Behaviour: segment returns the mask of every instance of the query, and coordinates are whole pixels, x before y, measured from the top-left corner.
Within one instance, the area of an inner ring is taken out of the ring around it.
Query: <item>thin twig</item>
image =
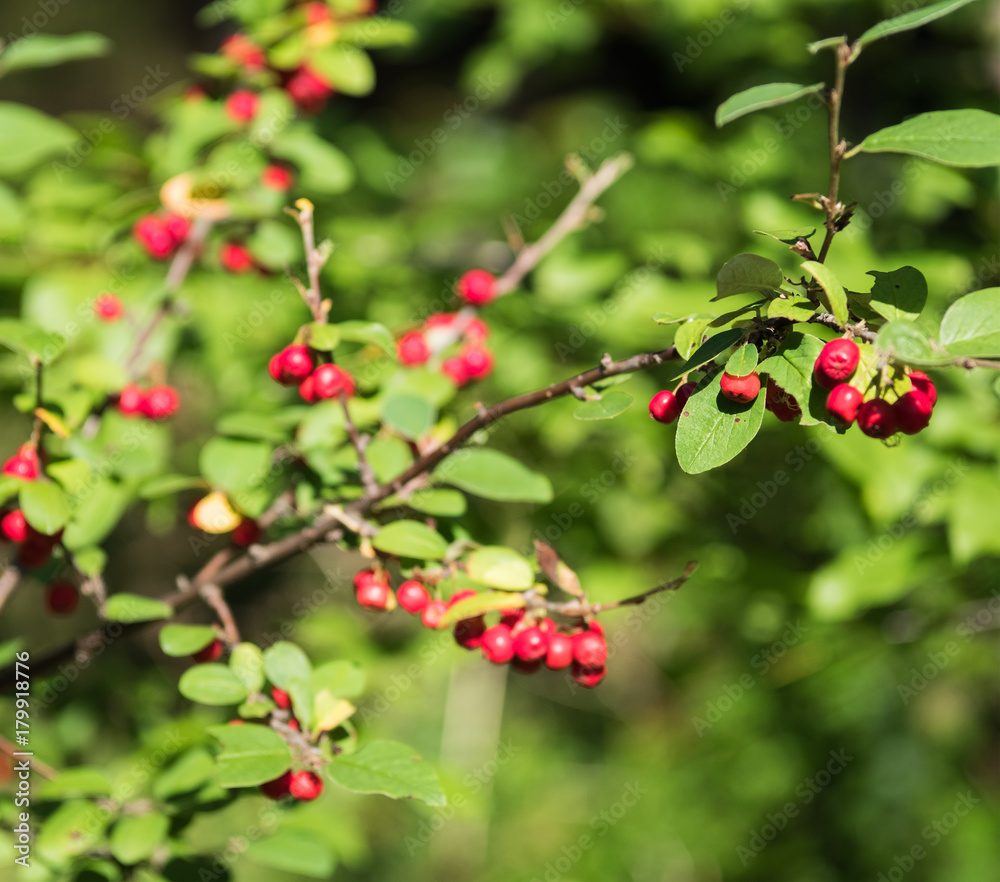
[[[17,566],[12,564],[0,574],[0,612],[18,585],[22,575],[21,569]]]
[[[874,343],[878,336],[876,332],[867,328],[863,322],[855,324],[850,323],[846,324],[842,324],[832,314],[824,313],[817,313],[808,318],[809,322],[823,325],[839,331],[847,331],[869,343]]]
[[[361,438],[350,414],[347,393],[343,392],[338,396],[345,418],[345,423],[351,443],[354,448],[358,458],[360,478],[366,495],[371,495],[378,491],[378,483],[371,465],[368,461],[365,454],[368,442],[368,437]]]
[[[323,304],[320,285],[320,272],[327,258],[321,250],[316,247],[314,225],[314,205],[305,198],[296,200],[295,206],[298,210],[286,208],[286,212],[292,216],[300,227],[303,238],[307,273],[309,281],[308,288],[299,280],[293,276],[293,281],[313,315],[314,322],[323,323],[327,322],[327,310]]]
[[[522,248],[513,263],[496,281],[494,290],[499,297],[517,288],[523,278],[552,250],[568,235],[586,224],[589,220],[590,209],[598,197],[632,167],[633,159],[629,154],[623,153],[604,161],[595,173],[584,181],[579,192],[553,224],[539,240]]]
[[[25,758],[32,769],[48,780],[52,780],[58,777],[58,771],[42,761],[32,756]],[[14,755],[25,751],[18,751],[17,746],[4,737],[0,736],[0,751],[8,755],[13,759],[21,760],[23,758]]]
[[[848,145],[840,140],[839,127],[846,73],[851,57],[850,47],[845,43],[838,47],[836,54],[835,82],[829,96],[829,115],[828,130],[830,165],[829,187],[825,207],[827,217],[825,225],[826,233],[817,259],[820,263],[824,262],[837,231],[837,223],[843,210],[838,200],[841,163]]]
[[[240,642],[240,633],[231,610],[227,603],[221,590],[218,586],[210,583],[203,585],[199,588],[199,593],[202,598],[215,612],[222,626],[226,643],[232,646]]]

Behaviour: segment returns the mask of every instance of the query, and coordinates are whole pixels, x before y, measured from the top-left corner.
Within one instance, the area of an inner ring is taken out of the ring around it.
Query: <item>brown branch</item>
[[[198,592],[202,598],[215,612],[223,628],[225,642],[231,646],[240,642],[240,633],[230,608],[226,601],[220,587],[210,583],[201,586]]]
[[[629,154],[623,153],[604,161],[595,173],[583,181],[580,191],[553,224],[539,240],[520,249],[514,262],[495,282],[495,291],[498,297],[514,290],[528,273],[569,234],[586,225],[591,219],[591,207],[598,197],[632,167],[633,159]]]
[[[825,261],[834,237],[838,231],[838,222],[843,212],[843,207],[838,200],[841,164],[848,145],[840,139],[839,128],[847,66],[851,63],[851,51],[849,46],[845,43],[837,47],[835,81],[829,96],[829,113],[828,132],[830,163],[829,185],[824,207],[826,212],[826,233],[817,260],[821,263]]]
[[[24,757],[28,762],[31,768],[48,780],[54,780],[58,775],[58,771],[42,761],[32,756],[28,757]],[[6,754],[12,758],[22,759],[23,758],[14,756],[19,753],[23,754],[26,751],[18,751],[17,747],[10,741],[0,735],[0,751]]]
[[[826,326],[842,332],[847,331],[869,343],[874,343],[877,338],[877,333],[867,328],[863,322],[855,324],[842,324],[832,314],[824,313],[819,313],[811,316],[808,320],[810,323],[814,323]]]
[[[315,244],[314,217],[314,205],[307,199],[302,198],[295,201],[295,209],[286,207],[285,211],[295,219],[301,230],[303,238],[307,272],[309,283],[307,288],[297,277],[292,279],[301,296],[313,315],[313,321],[326,324],[329,305],[323,304],[320,283],[320,272],[328,257]]]
[[[368,461],[365,454],[368,442],[368,437],[361,438],[350,414],[348,403],[348,397],[344,391],[338,396],[343,412],[346,426],[351,443],[354,448],[358,458],[360,476],[366,497],[377,492],[379,485],[371,465]]]
[[[0,612],[2,610],[7,601],[19,584],[22,574],[21,570],[16,564],[12,564],[0,574]]]

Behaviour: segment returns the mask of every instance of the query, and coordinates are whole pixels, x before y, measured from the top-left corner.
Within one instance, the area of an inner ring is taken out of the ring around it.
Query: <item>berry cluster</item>
[[[415,367],[429,362],[436,354],[445,352],[457,344],[459,348],[455,354],[441,360],[439,369],[458,386],[463,386],[473,380],[483,379],[491,373],[494,365],[493,353],[484,345],[489,333],[487,325],[479,318],[465,316],[460,313],[440,313],[429,316],[420,329],[405,333],[397,340],[397,352],[400,363],[407,367]]]
[[[171,213],[163,214],[154,213],[145,215],[136,222],[133,228],[133,237],[151,258],[165,260],[173,255],[187,238],[190,232],[190,221],[178,214]]]
[[[128,417],[141,416],[151,420],[164,420],[173,416],[180,407],[180,398],[176,390],[168,385],[159,385],[144,389],[135,384],[128,384],[115,397],[114,402],[119,412]]]
[[[22,568],[33,568],[40,567],[47,563],[60,540],[61,534],[50,535],[39,532],[27,522],[21,509],[15,509],[4,514],[0,521],[0,541],[12,543],[18,547],[17,557],[18,563]]]
[[[498,623],[489,625],[484,614],[457,621],[453,632],[456,643],[469,650],[479,649],[486,659],[496,664],[509,664],[522,673],[534,673],[543,665],[552,670],[570,669],[574,681],[588,688],[596,686],[606,675],[607,646],[603,628],[598,621],[575,625],[568,631],[562,631],[553,619],[525,613],[522,609],[501,611]],[[419,616],[424,627],[436,630],[448,610],[461,601],[477,595],[472,589],[459,590],[447,600],[433,599],[430,592],[422,582],[412,579],[401,582],[394,595],[386,574],[364,569],[354,577],[355,596],[360,605],[371,610],[392,610],[398,605],[411,614]]]
[[[350,373],[334,364],[327,362],[316,365],[317,354],[307,346],[300,344],[292,344],[274,355],[269,361],[268,372],[275,381],[285,386],[297,385],[301,398],[309,404],[321,400],[336,398],[343,394],[349,397],[355,394],[356,388],[354,380]]]

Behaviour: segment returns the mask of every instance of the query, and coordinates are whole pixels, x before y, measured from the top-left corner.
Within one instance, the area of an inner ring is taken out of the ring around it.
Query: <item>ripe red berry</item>
[[[672,390],[661,390],[654,395],[649,403],[649,413],[652,418],[662,423],[668,424],[674,421],[679,415],[682,408],[677,396]]]
[[[201,663],[211,662],[216,660],[222,655],[224,648],[223,644],[219,639],[215,639],[205,647],[192,655],[192,659],[196,662]]]
[[[914,389],[924,394],[928,399],[932,407],[936,405],[937,395],[936,387],[927,374],[920,371],[910,371],[909,377]]]
[[[256,543],[261,534],[260,527],[254,519],[244,517],[236,528],[231,532],[231,540],[233,544],[239,547],[245,548]]]
[[[849,379],[856,369],[860,358],[860,350],[854,341],[846,338],[839,338],[825,344],[814,365],[814,379],[822,388],[831,389],[836,385]]]
[[[676,394],[680,412],[682,412],[684,407],[694,392],[697,387],[697,383],[690,381],[685,383],[677,389]]]
[[[323,791],[323,781],[317,774],[307,771],[297,771],[292,774],[289,784],[289,791],[293,797],[302,801],[310,801],[316,799]]]
[[[174,415],[180,406],[180,399],[177,391],[168,385],[151,387],[145,394],[141,408],[143,415],[152,420],[161,420],[166,419]]]
[[[481,650],[486,659],[496,664],[503,664],[508,662],[512,659],[514,654],[512,637],[510,628],[503,624],[498,624],[486,629],[481,638]]]
[[[464,648],[472,650],[480,647],[486,628],[485,620],[481,615],[472,618],[462,620],[456,623],[453,633],[456,643]]]
[[[400,606],[409,613],[414,614],[422,612],[430,602],[430,595],[426,587],[417,580],[406,580],[396,589],[396,597]]]
[[[462,349],[459,355],[465,369],[466,376],[470,379],[482,379],[489,375],[493,369],[494,361],[492,353],[480,345],[469,345]]]
[[[256,72],[264,69],[266,65],[266,58],[262,49],[258,46],[244,34],[238,33],[224,39],[220,46],[220,51],[223,56],[247,68],[248,72]]]
[[[313,370],[314,364],[312,355],[308,347],[298,344],[288,346],[273,356],[269,362],[268,371],[272,378],[284,385],[294,385],[302,382]]]
[[[235,122],[242,124],[247,123],[255,117],[259,104],[259,98],[257,94],[248,90],[237,90],[228,96],[225,103],[225,109],[228,116]]]
[[[436,629],[441,619],[447,611],[447,604],[441,600],[431,600],[424,608],[421,615],[421,622],[426,628]]]
[[[906,434],[911,435],[916,434],[926,428],[930,420],[933,407],[928,397],[922,392],[915,389],[901,396],[892,407],[900,430]]]
[[[392,600],[391,590],[387,582],[378,579],[369,581],[357,588],[356,593],[356,599],[363,608],[374,610],[386,610],[391,606]]]
[[[254,268],[254,259],[248,250],[242,245],[235,243],[225,243],[221,248],[219,254],[219,260],[222,267],[230,273],[239,274],[248,272]]]
[[[93,306],[96,317],[101,321],[107,323],[113,323],[118,321],[124,314],[124,307],[120,300],[113,294],[108,291],[99,295],[94,301]]]
[[[397,352],[400,363],[406,366],[416,366],[424,363],[430,358],[431,352],[424,334],[419,331],[412,331],[403,335],[397,342]]]
[[[316,112],[321,111],[328,97],[333,93],[333,89],[325,79],[310,68],[303,66],[293,75],[286,85],[286,92],[295,104],[302,110],[308,112]]]
[[[442,372],[452,380],[459,387],[464,386],[470,380],[465,363],[461,358],[453,357],[445,360],[441,368]]]
[[[474,305],[481,305],[491,302],[495,297],[495,278],[492,273],[482,269],[474,269],[465,273],[459,280],[456,287],[459,295],[467,302]]]
[[[724,396],[739,403],[748,403],[755,400],[760,390],[760,378],[756,372],[740,377],[727,373],[723,374],[721,381],[721,391]]]
[[[560,633],[554,633],[549,636],[549,643],[545,661],[547,667],[553,670],[562,669],[569,666],[573,660],[573,642],[571,636]]]
[[[245,720],[236,718],[238,719],[233,719],[227,722],[228,725],[243,725],[247,722]]]
[[[275,165],[269,165],[262,174],[261,178],[261,182],[264,187],[280,192],[286,192],[291,188],[294,179],[292,173],[286,167]]]
[[[166,225],[163,219],[155,215],[146,215],[138,220],[133,228],[133,237],[151,257],[161,260],[170,256],[176,250],[176,242]]]
[[[128,384],[118,393],[116,406],[119,412],[126,416],[132,417],[142,414],[146,396],[144,391],[134,384]]]
[[[353,395],[355,390],[354,381],[350,374],[334,364],[323,364],[316,368],[310,378],[312,380],[314,393],[318,399],[327,399],[339,397],[342,392],[348,396]]]
[[[523,661],[532,662],[542,659],[547,655],[549,644],[549,638],[538,626],[532,625],[517,632],[513,639],[513,649],[515,656]]]
[[[314,379],[310,374],[299,386],[299,393],[303,400],[310,404],[315,403],[318,399],[315,388]]]
[[[279,777],[259,785],[261,793],[273,800],[280,800],[289,794],[289,790],[292,775],[290,771],[287,771]]]
[[[450,330],[457,318],[459,313],[434,313],[427,317],[423,325],[424,331],[443,330]]]
[[[59,580],[48,585],[45,596],[45,605],[49,612],[58,615],[68,615],[74,611],[79,601],[79,594],[75,585],[65,580]]]
[[[603,636],[591,630],[587,630],[572,636],[574,659],[582,665],[595,668],[603,666],[607,659],[607,645]]]
[[[835,386],[828,395],[826,405],[827,411],[848,425],[854,422],[863,399],[862,393],[854,387],[844,382]]]
[[[27,524],[23,513],[20,509],[16,509],[3,516],[2,520],[0,520],[0,536],[3,540],[19,544],[24,542],[27,536],[28,532]]]
[[[872,399],[861,404],[857,413],[857,423],[862,432],[867,436],[880,439],[889,437],[897,431],[898,423],[896,415],[891,405],[882,399]]]
[[[0,471],[3,475],[22,479],[28,481],[33,481],[37,479],[39,470],[36,456],[26,456],[20,452],[7,460]]]
[[[307,22],[314,25],[329,21],[331,20],[331,10],[324,2],[308,2],[303,7],[306,17]]]
[[[593,688],[599,684],[604,678],[606,674],[606,666],[593,667],[582,665],[578,662],[574,661],[571,674],[574,680],[580,685],[586,688]]]
[[[183,216],[175,213],[170,213],[165,216],[163,220],[164,226],[171,237],[174,241],[175,246],[179,246],[185,242],[190,232],[191,226],[191,222]]]
[[[291,708],[291,698],[289,693],[277,687],[272,687],[271,692],[272,699],[277,707],[281,709],[286,710]]]

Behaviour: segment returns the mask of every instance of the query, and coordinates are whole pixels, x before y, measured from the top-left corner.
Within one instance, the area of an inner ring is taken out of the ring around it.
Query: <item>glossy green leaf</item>
[[[37,834],[34,847],[38,857],[62,865],[70,858],[83,854],[96,845],[103,837],[105,830],[114,815],[91,801],[73,800],[62,804],[46,821]]]
[[[216,663],[198,664],[184,672],[177,687],[182,695],[192,701],[208,705],[219,706],[239,704],[247,698],[247,690],[245,686],[227,665]]]
[[[375,70],[368,53],[354,46],[338,42],[321,49],[310,56],[310,65],[320,74],[340,93],[356,96],[363,96],[371,92],[375,84]]]
[[[287,691],[293,684],[301,682],[309,682],[312,670],[307,656],[297,645],[287,641],[278,641],[263,651],[264,670],[269,681],[276,686]]]
[[[154,598],[128,593],[117,593],[108,598],[104,608],[104,616],[107,620],[127,623],[152,621],[173,616],[173,609],[167,604]]]
[[[466,513],[467,507],[466,497],[460,491],[440,488],[428,488],[430,489],[419,490],[412,494],[406,502],[409,507],[419,512],[437,517],[459,517]]]
[[[794,398],[803,414],[802,425],[810,425],[824,420],[817,420],[810,412],[810,403],[813,386],[813,371],[816,360],[824,345],[824,341],[814,336],[796,332],[788,334],[775,354],[759,364],[760,374],[767,374],[777,385]]]
[[[697,316],[682,322],[677,328],[673,344],[681,358],[687,359],[701,346],[704,335],[715,316]]]
[[[436,408],[424,398],[409,394],[391,394],[382,403],[382,413],[384,422],[391,428],[407,438],[416,440],[423,436],[433,425],[436,419]]]
[[[109,479],[97,482],[88,487],[86,492],[77,497],[76,505],[65,531],[63,541],[72,550],[91,546],[101,542],[117,527],[131,499],[127,485]]]
[[[920,271],[911,266],[905,266],[891,272],[868,271],[875,279],[871,292],[870,308],[887,319],[892,320],[901,318],[910,319],[918,318],[927,300],[928,290],[926,279]]]
[[[890,152],[914,155],[946,165],[961,167],[983,167],[1000,165],[1000,115],[977,109],[928,112],[911,118],[897,125],[885,128],[868,136],[857,149],[869,153]]]
[[[381,528],[372,541],[373,546],[380,551],[402,557],[424,560],[438,560],[444,557],[447,552],[448,543],[436,531],[421,522],[410,520],[401,520],[389,524]]]
[[[949,307],[942,320],[939,340],[952,354],[971,357],[1000,358],[1000,288],[994,287],[979,290],[966,295],[957,300]]]
[[[436,469],[434,474],[438,480],[452,484],[469,493],[493,500],[544,503],[550,502],[553,495],[551,485],[547,477],[532,471],[513,458],[495,450],[483,448],[459,450],[449,456]]]
[[[742,253],[727,261],[719,271],[716,282],[717,294],[713,301],[744,293],[770,293],[780,288],[784,280],[780,266],[770,259],[750,253]]]
[[[213,758],[204,748],[196,747],[185,752],[162,772],[154,778],[152,792],[159,799],[167,799],[196,790],[207,784],[214,774],[215,767]]]
[[[39,33],[23,37],[10,45],[0,53],[0,74],[29,68],[48,67],[76,60],[99,57],[106,54],[111,49],[111,41],[99,34],[90,31],[66,35],[45,34]]]
[[[395,46],[408,46],[418,41],[418,32],[410,22],[395,20],[383,15],[352,22],[338,23],[338,39],[365,48],[379,48]]]
[[[735,351],[729,358],[725,367],[725,371],[733,376],[744,377],[754,372],[758,362],[759,352],[756,346],[752,344],[746,344]]]
[[[916,28],[947,15],[974,1],[972,0],[943,0],[945,1],[919,8],[880,22],[867,30],[858,38],[857,43],[858,50],[879,39]]]
[[[807,95],[820,92],[825,84],[821,82],[806,86],[793,83],[773,83],[756,86],[731,96],[718,107],[715,117],[715,126],[720,127],[741,117],[759,110],[782,105],[791,102]]]
[[[39,532],[49,535],[55,535],[67,522],[70,512],[66,495],[60,486],[50,481],[32,481],[24,484],[20,491],[19,504],[28,523]]]
[[[501,610],[505,612],[524,608],[526,604],[524,597],[519,593],[485,592],[471,597],[464,598],[450,607],[441,619],[438,625],[439,630],[447,629],[459,621],[492,612]]]
[[[355,697],[361,694],[364,688],[365,676],[363,669],[355,662],[347,660],[336,660],[322,664],[314,669],[311,676],[311,685],[314,692],[318,693],[325,689],[338,698],[348,698]]]
[[[400,437],[388,435],[382,435],[371,441],[366,450],[366,458],[374,473],[377,480],[381,483],[390,482],[403,472],[413,462],[413,453],[409,444]]]
[[[827,308],[841,324],[847,324],[849,317],[846,293],[833,271],[828,265],[814,261],[804,261],[802,266],[814,279],[821,286],[820,299]]]
[[[330,879],[336,866],[335,856],[329,844],[318,834],[307,829],[281,828],[272,835],[251,843],[246,853],[248,859],[268,868],[318,879]]]
[[[909,320],[900,319],[888,323],[880,330],[875,342],[876,348],[881,352],[908,365],[916,367],[940,365],[949,361],[946,353],[938,351],[924,328]]]
[[[0,319],[0,343],[18,353],[29,356],[45,364],[51,363],[62,351],[65,345],[65,338],[58,334],[47,332],[31,323],[14,319]]]
[[[713,360],[744,338],[745,333],[742,329],[734,328],[720,332],[709,339],[682,365],[674,370],[669,377],[669,381],[673,381]]]
[[[201,625],[166,624],[160,630],[158,636],[161,649],[167,656],[176,657],[190,656],[206,647],[216,639],[216,633],[211,626]]]
[[[340,333],[335,325],[325,323],[313,322],[303,327],[302,332],[303,343],[316,350],[326,352],[332,352],[337,346],[341,339]]]
[[[395,360],[397,356],[395,341],[390,331],[380,323],[355,320],[339,322],[336,326],[343,340],[360,343],[372,344],[381,348],[383,352]]]
[[[502,546],[486,546],[473,551],[466,560],[467,574],[474,581],[487,586],[506,590],[519,591],[531,588],[535,580],[533,567],[526,558],[509,548]]]
[[[326,774],[333,781],[351,792],[380,793],[393,798],[416,798],[432,806],[444,806],[447,801],[434,769],[411,748],[399,743],[387,741],[374,741],[354,753],[338,757],[326,767]]]
[[[10,102],[0,102],[0,175],[14,175],[26,171],[46,159],[58,155],[76,142],[81,137],[74,129],[30,107]],[[0,342],[4,342],[0,334]]]
[[[265,677],[265,669],[262,651],[256,644],[248,642],[241,642],[234,647],[229,657],[229,667],[250,693],[258,692],[263,688]]]
[[[110,836],[110,850],[115,859],[125,865],[133,865],[149,858],[165,838],[169,828],[169,820],[167,816],[157,812],[141,815],[126,815],[115,824]]]
[[[811,302],[803,298],[774,298],[768,302],[767,314],[768,318],[786,317],[793,322],[804,322],[817,312],[816,306]]]
[[[266,725],[247,724],[243,725],[221,725],[209,727],[207,731],[222,743],[222,750],[216,757],[219,783],[224,787],[249,787],[269,781],[281,775],[291,766],[293,758],[286,741],[273,729]]]
[[[576,419],[585,421],[610,419],[619,415],[628,409],[634,401],[634,397],[622,391],[612,391],[603,394],[600,399],[583,402],[575,408],[574,415]]]

